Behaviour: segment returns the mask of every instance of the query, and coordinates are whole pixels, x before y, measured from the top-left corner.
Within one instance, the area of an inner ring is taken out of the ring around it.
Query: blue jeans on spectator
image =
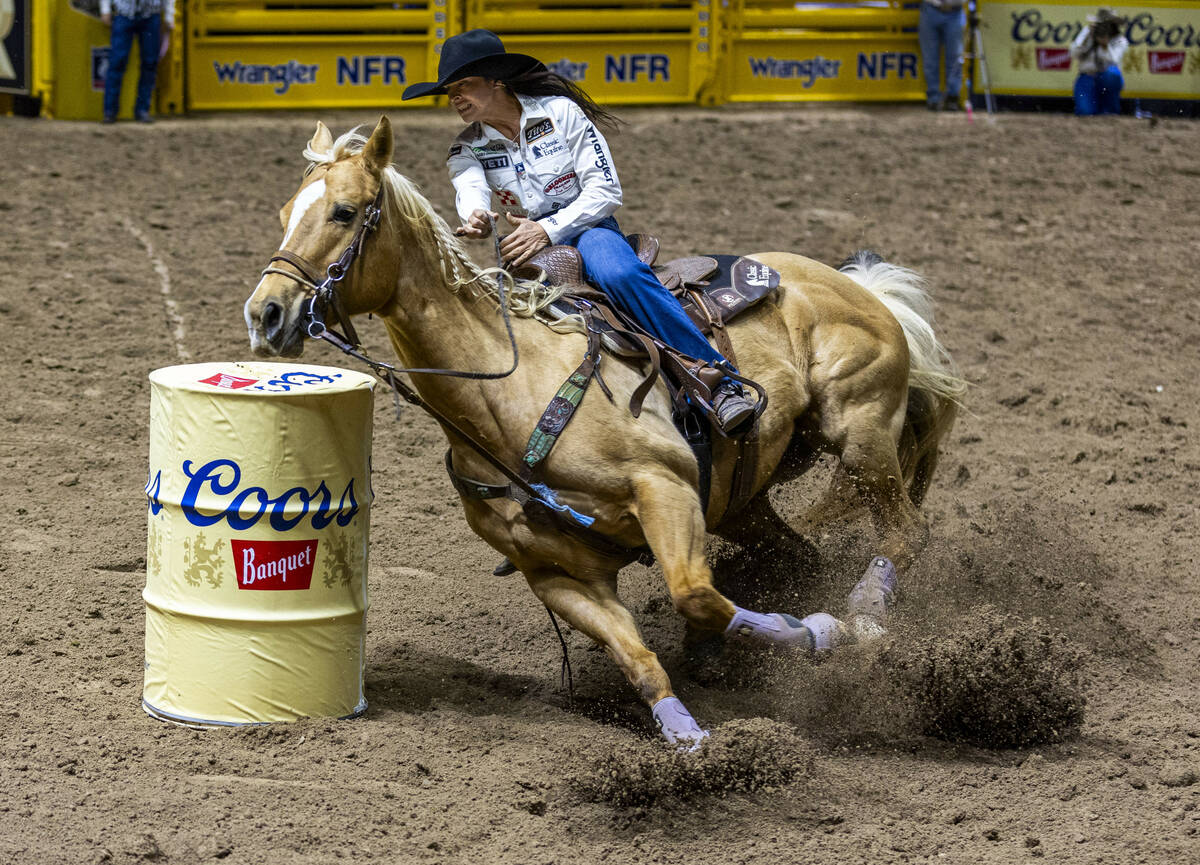
[[[160,50],[162,18],[161,13],[137,18],[113,15],[111,28],[111,39],[104,93],[104,114],[106,118],[115,118],[118,114],[122,84],[134,38],[138,39],[140,68],[135,105],[135,116],[148,115],[155,82]]]
[[[1116,65],[1107,68],[1097,75],[1081,74],[1077,77],[1074,87],[1074,95],[1075,115],[1088,116],[1100,114],[1120,114],[1120,94],[1123,87],[1123,76]]]
[[[711,364],[726,360],[712,346],[686,315],[677,299],[663,286],[647,265],[640,260],[611,216],[567,242],[579,250],[584,263],[585,277],[611,298],[617,306],[651,334],[684,354]]]
[[[950,100],[957,100],[962,82],[963,35],[966,22],[963,7],[948,12],[937,8],[928,3],[921,3],[918,24],[918,35],[926,84],[927,103],[932,107],[939,106]],[[939,92],[939,62],[944,58],[945,72],[945,92]]]

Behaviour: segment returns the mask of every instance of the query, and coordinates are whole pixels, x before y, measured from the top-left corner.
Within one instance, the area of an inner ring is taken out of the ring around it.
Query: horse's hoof
[[[652,712],[656,725],[668,743],[690,751],[697,750],[710,733],[701,728],[679,699],[675,697],[666,697],[653,705]]]
[[[875,557],[849,595],[849,617],[851,632],[861,641],[877,639],[887,633],[885,624],[890,607],[893,602],[897,578],[894,566],[887,557]]]
[[[819,652],[831,650],[849,642],[853,642],[853,638],[848,631],[844,623],[827,613],[815,613],[805,617],[800,623],[810,631],[813,637],[813,648]]]

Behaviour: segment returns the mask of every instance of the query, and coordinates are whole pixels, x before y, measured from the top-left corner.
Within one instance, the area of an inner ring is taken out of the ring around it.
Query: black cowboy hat
[[[1108,7],[1101,7],[1093,14],[1086,16],[1086,21],[1091,24],[1100,24],[1111,23],[1122,27],[1127,23],[1127,19]]]
[[[444,94],[449,83],[474,75],[482,75],[499,81],[544,66],[540,61],[528,55],[506,52],[502,42],[496,34],[486,29],[474,29],[447,39],[442,48],[438,69],[439,81],[416,83],[407,87],[402,95],[402,101],[429,95]]]

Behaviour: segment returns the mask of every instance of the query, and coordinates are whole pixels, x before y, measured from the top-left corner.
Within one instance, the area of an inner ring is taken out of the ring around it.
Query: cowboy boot
[[[722,432],[727,436],[734,437],[747,431],[755,416],[755,403],[746,396],[740,384],[731,379],[726,379],[713,392],[712,406]]]

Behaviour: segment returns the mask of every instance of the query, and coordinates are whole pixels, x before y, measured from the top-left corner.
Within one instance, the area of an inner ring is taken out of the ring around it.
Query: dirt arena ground
[[[0,118],[0,206],[5,224],[0,442],[0,861],[13,863],[204,862],[686,863],[1180,863],[1200,861],[1200,556],[1196,503],[1200,490],[1200,301],[1195,280],[1200,201],[1196,122],[1005,115],[992,122],[907,108],[633,111],[612,145],[627,192],[622,225],[660,233],[665,255],[791,249],[834,264],[862,245],[929,277],[941,335],[974,386],[926,502],[933,542],[906,585],[898,616],[910,634],[954,633],[987,605],[1077,646],[1087,703],[1082,729],[1067,741],[1019,749],[985,749],[932,737],[902,711],[904,697],[877,685],[888,673],[850,656],[820,664],[734,655],[728,677],[689,671],[680,647],[681,628],[657,571],[634,564],[622,574],[622,591],[693,713],[711,727],[760,718],[811,749],[812,764],[795,780],[623,806],[595,798],[598,755],[658,752],[646,714],[614,666],[579,635],[568,635],[577,691],[573,708],[559,684],[559,642],[522,579],[490,576],[498,557],[468,531],[441,463],[443,440],[432,422],[412,409],[397,424],[385,395],[377,398],[366,717],[201,733],[158,723],[141,712],[149,371],[178,362],[248,358],[241,306],[281,234],[275,212],[297,187],[315,116],[209,116],[160,122],[149,128]],[[874,549],[868,524],[859,522],[813,539],[821,559],[808,568],[768,563],[759,575],[766,596],[795,600],[794,614],[838,609]],[[441,161],[457,121],[437,112],[395,111],[398,163],[448,216],[453,204]],[[781,513],[796,516],[824,482],[817,476],[772,494]],[[320,114],[336,133],[377,113]],[[330,349],[309,349],[307,360],[340,364]],[[713,549],[736,566],[737,550]]]

